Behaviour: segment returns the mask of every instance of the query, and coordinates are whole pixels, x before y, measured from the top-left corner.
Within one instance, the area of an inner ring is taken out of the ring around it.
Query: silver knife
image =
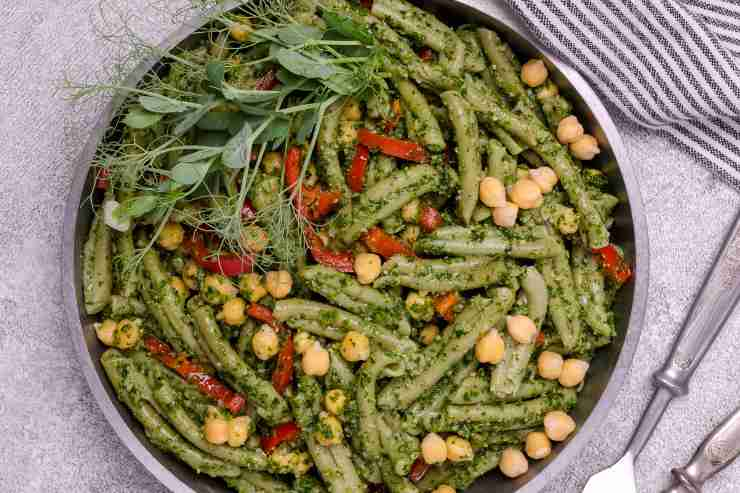
[[[739,408],[713,431],[697,451],[689,464],[684,467],[672,470],[675,480],[674,485],[662,493],[701,493],[701,488],[705,481],[732,462],[740,453],[740,408]]]
[[[591,477],[582,493],[636,493],[634,470],[634,460],[643,449],[672,399],[688,394],[688,383],[695,370],[740,299],[740,211],[726,236],[721,250],[692,307],[671,353],[663,368],[654,375],[656,388],[650,404],[643,415],[623,457],[613,466]]]

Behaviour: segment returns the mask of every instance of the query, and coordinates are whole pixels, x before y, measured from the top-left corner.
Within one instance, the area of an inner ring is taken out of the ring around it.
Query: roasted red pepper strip
[[[610,244],[605,247],[591,250],[596,254],[600,256],[602,267],[610,278],[614,281],[621,284],[625,283],[631,278],[632,274],[631,268],[625,261],[619,252],[613,244]]]
[[[387,233],[382,228],[374,227],[368,230],[361,238],[369,250],[382,256],[388,258],[396,255],[415,256],[414,252],[407,244]]]
[[[349,251],[339,252],[332,251],[326,248],[321,239],[310,227],[306,227],[304,231],[307,243],[313,257],[318,263],[332,268],[340,272],[350,273],[354,272],[354,257],[353,253]]]
[[[202,393],[220,403],[232,413],[237,415],[244,407],[247,401],[244,397],[234,392],[216,378],[208,374],[205,369],[196,363],[192,362],[184,355],[178,355],[165,343],[148,335],[144,340],[144,345],[151,354],[169,368],[175,371],[185,380],[196,385]]]
[[[392,119],[387,121],[384,127],[384,133],[390,133],[397,127],[400,122],[402,115],[402,110],[401,103],[399,99],[395,99],[392,103],[392,110],[394,115]]]
[[[373,0],[360,0],[360,5],[364,8],[368,10],[371,10],[373,4]]]
[[[382,135],[372,132],[367,129],[363,128],[358,131],[358,142],[372,149],[378,149],[384,154],[409,161],[421,162],[427,159],[426,153],[420,144],[410,141],[398,139]]]
[[[270,435],[261,438],[261,448],[265,453],[269,454],[282,443],[295,440],[299,437],[301,431],[297,424],[293,422],[281,424],[273,428],[273,429]]]
[[[95,184],[95,188],[103,190],[107,190],[110,184],[109,177],[109,173],[108,169],[103,168],[98,171],[96,178]]]
[[[426,463],[423,457],[420,455],[416,460],[411,467],[409,475],[409,479],[413,482],[417,482],[421,480],[425,475],[430,468],[430,464]]]
[[[438,210],[432,207],[427,207],[422,208],[419,219],[419,224],[422,230],[426,233],[430,233],[437,229],[443,224],[443,220]]]
[[[241,215],[242,219],[249,221],[249,220],[253,220],[256,216],[256,210],[253,205],[253,204],[249,199],[245,199],[244,205],[242,207],[241,211]]]
[[[282,347],[277,357],[276,367],[273,372],[272,379],[273,386],[278,393],[282,395],[292,382],[293,378],[293,373],[294,345],[292,335],[289,334]]]
[[[262,304],[252,303],[247,310],[247,314],[248,316],[268,325],[272,327],[276,332],[280,332],[283,327],[274,317],[273,312],[268,308]]]
[[[434,53],[432,49],[428,47],[424,47],[419,50],[418,55],[420,59],[426,62],[432,60],[434,56]]]
[[[318,221],[334,210],[339,203],[341,196],[340,192],[325,191],[318,187],[307,187],[304,185],[294,198],[294,205],[301,215],[311,221]],[[301,159],[301,149],[295,146],[290,148],[287,154],[285,162],[285,182],[288,189],[293,189],[296,185],[300,177]]]
[[[544,345],[546,340],[544,332],[540,331],[537,336],[535,340],[535,344],[538,348]]]
[[[186,246],[189,249],[194,261],[201,267],[211,272],[218,273],[231,277],[238,276],[245,273],[252,272],[253,268],[253,261],[252,257],[247,255],[223,254],[212,256],[200,237],[196,235],[187,241]]]
[[[277,71],[273,68],[271,68],[256,81],[255,86],[255,90],[271,90],[281,83],[280,82],[276,75]]]
[[[453,310],[455,306],[460,300],[459,294],[456,292],[451,292],[434,298],[434,305],[436,312],[448,322],[454,321],[455,313]]]
[[[347,182],[350,189],[354,192],[358,193],[362,191],[364,187],[365,177],[370,154],[368,148],[362,144],[358,144],[356,147],[355,154],[351,166],[348,171]]]

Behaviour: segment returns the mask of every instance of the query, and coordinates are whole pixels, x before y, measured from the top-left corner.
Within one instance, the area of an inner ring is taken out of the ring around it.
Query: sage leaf
[[[223,152],[223,148],[215,148],[211,149],[205,149],[193,152],[180,157],[177,163],[189,163],[207,160],[220,154]]]
[[[182,120],[178,123],[173,131],[174,135],[178,137],[182,135],[196,125],[204,116],[221,103],[220,101],[212,101],[186,114]]]
[[[302,113],[300,124],[296,133],[296,141],[298,144],[302,144],[306,142],[308,137],[312,132],[318,121],[318,110],[311,111]]]
[[[330,10],[323,10],[322,17],[330,29],[349,39],[359,41],[365,44],[371,45],[374,43],[374,39],[367,25],[358,23],[350,18]]]
[[[156,195],[141,195],[128,200],[123,205],[123,209],[128,216],[132,218],[140,217],[150,212],[157,206],[158,198]]]
[[[220,89],[225,79],[225,66],[223,62],[219,61],[210,61],[206,66],[206,70],[208,79],[214,87]]]
[[[238,89],[226,83],[223,83],[221,90],[224,97],[229,100],[244,103],[258,103],[272,100],[276,98],[280,95],[280,91],[274,90],[246,90]]]
[[[281,49],[276,53],[276,57],[279,63],[286,69],[295,74],[311,79],[325,79],[335,74],[336,70],[334,66],[310,58],[300,53],[285,49]]]
[[[324,32],[320,29],[316,27],[298,24],[293,24],[287,26],[276,28],[266,28],[254,31],[252,36],[268,40],[278,40],[286,45],[293,46],[301,45],[313,40],[319,40],[323,38]]]
[[[192,162],[183,163],[183,162],[178,163],[171,171],[171,179],[183,185],[192,185],[202,181],[208,172],[213,161],[212,159],[208,161]]]
[[[252,128],[249,122],[245,121],[242,129],[227,142],[222,153],[222,161],[228,167],[234,169],[239,169],[247,166],[251,157],[252,141]]]
[[[337,93],[343,95],[352,95],[358,92],[363,86],[364,82],[353,73],[348,71],[341,71],[343,72],[338,72],[332,76],[322,81],[325,86]]]
[[[198,129],[209,131],[223,131],[229,129],[234,121],[241,122],[244,118],[239,113],[226,111],[211,111],[205,115],[198,121],[197,126]]]
[[[161,121],[164,115],[160,113],[155,113],[149,112],[138,106],[134,106],[129,111],[123,121],[126,126],[135,129],[142,129],[149,128]]]
[[[140,95],[139,100],[140,104],[147,110],[154,113],[168,114],[171,113],[181,113],[192,109],[195,107],[193,103],[188,103],[164,96],[156,96]]]

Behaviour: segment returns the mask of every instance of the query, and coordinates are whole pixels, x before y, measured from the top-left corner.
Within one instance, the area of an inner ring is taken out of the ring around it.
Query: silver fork
[[[672,399],[688,393],[688,383],[697,367],[740,299],[740,211],[725,238],[719,255],[691,308],[682,330],[666,363],[654,376],[656,388],[651,401],[643,415],[623,457],[611,467],[591,477],[584,488],[583,493],[637,493],[634,474],[634,461],[643,449]]]

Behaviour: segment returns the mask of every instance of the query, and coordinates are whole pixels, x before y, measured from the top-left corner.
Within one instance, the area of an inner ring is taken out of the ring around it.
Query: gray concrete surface
[[[93,401],[78,365],[62,314],[60,286],[60,252],[62,211],[76,156],[96,117],[96,105],[75,105],[56,91],[67,73],[77,80],[94,80],[116,54],[95,35],[90,19],[99,0],[28,0],[19,2],[0,2],[0,149],[0,399],[0,491],[6,493],[47,492],[159,492],[165,490],[122,446]],[[621,121],[620,126],[631,159],[637,164],[646,207],[651,245],[651,278],[649,306],[644,334],[629,377],[606,423],[572,467],[544,491],[551,493],[578,492],[588,475],[614,461],[626,443],[650,393],[649,375],[661,364],[736,207],[740,205],[737,194],[712,178],[701,166],[656,135]],[[740,403],[740,341],[740,314],[733,317],[693,380],[692,395],[673,404],[637,464],[640,492],[658,493],[668,482],[670,468],[684,463],[715,424]],[[708,493],[740,492],[740,462],[718,475],[704,490]],[[145,6],[153,0],[112,1],[137,14],[135,21],[158,36],[166,36]]]

